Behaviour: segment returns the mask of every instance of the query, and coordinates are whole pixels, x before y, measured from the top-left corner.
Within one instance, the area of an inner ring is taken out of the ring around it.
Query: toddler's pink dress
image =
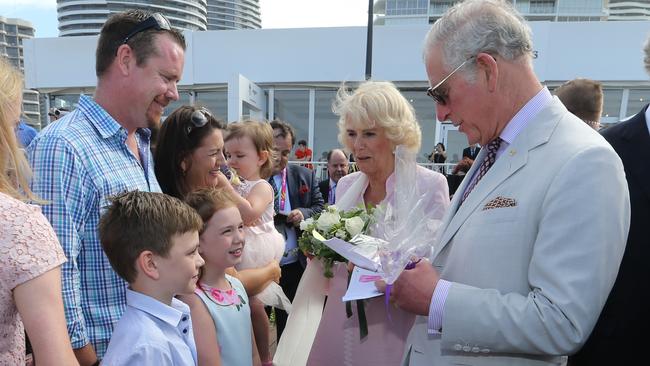
[[[270,202],[263,213],[257,225],[253,226],[245,226],[244,230],[245,234],[245,243],[241,261],[236,267],[237,270],[255,268],[259,268],[267,265],[274,259],[279,262],[284,254],[285,244],[284,237],[275,228],[273,219],[274,213],[273,202]],[[273,282],[261,293],[256,296],[266,305],[282,308],[283,309],[290,308],[290,302],[279,285]],[[259,184],[271,185],[265,180],[261,179],[254,181],[244,181],[235,188],[242,197],[246,198],[254,187]]]

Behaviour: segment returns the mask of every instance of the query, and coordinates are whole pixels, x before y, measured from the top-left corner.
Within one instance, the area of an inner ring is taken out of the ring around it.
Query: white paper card
[[[377,290],[374,282],[383,278],[382,273],[370,271],[359,267],[355,267],[352,273],[347,291],[342,298],[342,301],[347,301],[371,298],[384,295],[383,293]]]
[[[380,268],[380,264],[373,261],[366,257],[364,251],[365,248],[359,247],[338,238],[326,239],[315,230],[311,233],[315,238],[357,266],[373,271],[378,271]]]

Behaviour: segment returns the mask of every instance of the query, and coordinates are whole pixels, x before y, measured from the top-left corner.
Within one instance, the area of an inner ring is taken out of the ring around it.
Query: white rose
[[[344,230],[340,229],[336,231],[335,236],[341,239],[345,239],[346,235],[346,232]]]
[[[323,212],[320,216],[317,221],[317,228],[323,232],[327,232],[332,226],[336,224],[340,221],[340,217],[338,213]]]
[[[334,205],[331,205],[327,207],[327,210],[332,213],[336,213],[338,212],[338,208]]]
[[[364,221],[359,217],[352,217],[354,218],[346,219],[345,222],[345,227],[348,232],[353,237],[362,232],[364,225]]]
[[[313,218],[309,218],[300,222],[300,230],[304,231],[307,230],[310,225],[313,224]]]

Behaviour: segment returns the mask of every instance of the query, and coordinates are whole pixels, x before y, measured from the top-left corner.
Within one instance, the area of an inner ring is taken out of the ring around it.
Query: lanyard
[[[287,168],[285,167],[282,172],[282,180],[281,187],[279,204],[280,212],[284,212],[285,210],[287,191]]]

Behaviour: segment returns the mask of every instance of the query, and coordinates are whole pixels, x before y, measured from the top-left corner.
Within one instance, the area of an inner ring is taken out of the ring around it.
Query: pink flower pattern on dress
[[[201,290],[214,302],[218,305],[225,306],[231,306],[233,305],[237,307],[238,312],[245,302],[242,297],[238,294],[229,282],[231,289],[227,290],[223,290],[216,288],[210,286],[204,283],[200,283],[197,289],[197,291]]]

